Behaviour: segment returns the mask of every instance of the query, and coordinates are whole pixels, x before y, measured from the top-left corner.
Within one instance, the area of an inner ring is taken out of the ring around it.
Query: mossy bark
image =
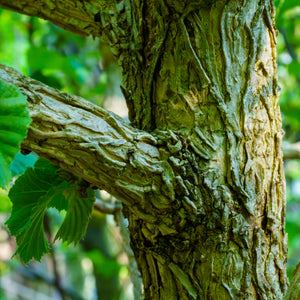
[[[116,117],[79,99],[44,87],[23,77],[18,81],[10,79],[12,72],[8,67],[0,72],[7,82],[20,86],[29,99],[29,109],[34,120],[24,145],[26,149],[35,151],[93,184],[109,191],[123,202],[124,213],[129,220],[132,247],[143,279],[145,299],[281,299],[286,291],[288,282],[285,267],[287,251],[285,231],[285,188],[281,145],[282,133],[279,106],[276,61],[276,31],[274,25],[274,8],[272,0],[230,1],[138,1],[121,1],[115,5],[107,1],[109,7],[95,15],[94,21],[99,23],[99,34],[109,42],[123,69],[123,90],[128,106],[132,127]],[[8,6],[18,5],[18,1],[10,0]],[[77,23],[73,19],[72,31],[76,32]],[[79,26],[78,32],[84,31],[86,27]],[[94,23],[88,28],[96,28]],[[97,36],[97,29],[92,32]]]

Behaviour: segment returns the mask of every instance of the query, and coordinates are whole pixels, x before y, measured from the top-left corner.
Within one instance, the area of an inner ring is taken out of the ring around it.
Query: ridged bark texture
[[[137,205],[135,209],[156,217],[157,221],[153,223],[140,219],[131,206],[127,211],[133,248],[144,281],[145,299],[281,299],[288,287],[285,267],[287,251],[285,227],[285,186],[281,146],[282,134],[280,112],[278,102],[278,90],[276,60],[276,36],[273,1],[232,1],[146,1],[137,1],[131,14],[144,20],[135,30],[140,33],[135,49],[139,52],[121,57],[124,74],[124,91],[130,111],[131,120],[135,126],[161,136],[160,154],[171,166],[170,184],[174,193],[169,193],[169,202],[152,193],[147,194],[143,205]],[[161,131],[170,130],[167,135]]]
[[[285,267],[287,251],[285,231],[285,189],[281,145],[282,133],[279,106],[276,61],[276,31],[274,25],[274,8],[272,0],[254,0],[248,1],[226,0],[212,1],[140,0],[108,1],[107,7],[103,6],[104,1],[38,1],[39,9],[35,10],[32,0],[0,0],[0,5],[32,15],[43,13],[42,17],[52,20],[49,8],[53,13],[70,11],[71,18],[61,19],[55,23],[74,32],[105,37],[123,68],[123,90],[129,109],[132,127],[112,114],[78,98],[56,91],[16,73],[12,69],[0,66],[0,78],[19,87],[28,97],[28,105],[33,122],[23,146],[38,153],[96,186],[107,190],[123,201],[124,215],[128,216],[132,247],[143,279],[145,298],[153,300],[194,299],[282,299],[288,284]]]

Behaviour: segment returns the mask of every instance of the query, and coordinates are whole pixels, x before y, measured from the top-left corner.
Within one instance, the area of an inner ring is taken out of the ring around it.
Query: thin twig
[[[283,142],[283,148],[284,160],[291,159],[300,159],[300,142],[295,143]]]
[[[103,201],[102,199],[98,198],[97,197],[97,201],[94,205],[94,209],[102,213],[107,214],[114,214],[121,210],[121,206],[120,202],[116,202],[114,203]]]
[[[22,276],[31,280],[41,280],[49,285],[54,287],[56,288],[55,280],[47,276],[47,274],[43,274],[43,273],[36,270],[31,267],[26,267],[22,265],[21,265],[17,267],[12,264],[8,262],[7,263],[10,268],[14,269],[18,274],[22,275]],[[83,300],[83,298],[74,290],[70,287],[68,287],[61,285],[60,288],[63,291],[64,295],[71,299],[78,300]]]
[[[50,251],[51,258],[53,270],[54,279],[53,282],[55,287],[59,293],[62,300],[65,300],[66,298],[64,292],[64,291],[61,286],[61,281],[59,272],[57,268],[55,253],[55,251],[53,247],[52,247]],[[49,222],[49,217],[46,213],[45,215],[44,220],[44,228],[46,236],[48,240],[49,244],[52,244],[52,236],[50,227]]]
[[[292,60],[297,61],[298,61],[297,56],[297,55],[287,36],[285,28],[281,28],[283,27],[279,28],[279,31],[282,35],[284,39],[286,48],[288,52],[292,59]]]

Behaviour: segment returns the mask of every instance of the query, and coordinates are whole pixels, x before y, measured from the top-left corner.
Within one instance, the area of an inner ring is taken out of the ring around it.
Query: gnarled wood
[[[110,192],[123,201],[124,213],[129,220],[131,243],[143,280],[146,299],[281,299],[287,290],[285,216],[285,188],[281,145],[282,133],[278,97],[276,57],[276,32],[274,26],[274,8],[272,0],[231,1],[121,1],[99,15],[105,34],[123,69],[123,90],[129,109],[131,127],[109,113],[78,98],[61,93],[18,75],[12,75],[12,70],[4,68],[0,75],[13,84],[21,87],[23,92],[29,96],[29,105],[34,121],[24,146],[54,160],[65,169]],[[13,76],[19,76],[20,81],[14,81]]]
[[[146,132],[134,128],[117,116],[87,101],[80,97],[61,92],[23,75],[12,68],[0,64],[0,77],[4,82],[19,87],[22,93],[28,97],[28,107],[32,121],[27,137],[23,142],[22,146],[24,150],[34,151],[42,157],[46,158],[66,170],[84,179],[93,185],[109,192],[134,208],[135,214],[143,204],[146,193],[156,194],[160,197],[164,194],[169,197],[171,169],[166,161],[161,160],[157,146],[158,142],[157,137]],[[137,215],[152,223],[157,220],[157,216],[144,214],[142,210]]]
[[[165,216],[164,221],[168,226],[166,231],[157,230],[155,225],[145,223],[129,210],[127,214],[132,238],[132,245],[143,277],[147,299],[181,299],[281,299],[287,288],[285,265],[287,252],[285,231],[285,187],[281,145],[282,133],[278,96],[276,57],[276,31],[274,25],[274,7],[272,1],[243,1],[204,1],[148,1],[143,7],[135,5],[143,15],[143,46],[138,55],[127,56],[122,60],[124,76],[123,88],[130,111],[131,120],[136,127],[149,131],[171,129],[174,134],[174,147],[170,146],[167,160],[172,166],[175,177],[174,187],[176,204],[172,213]]]

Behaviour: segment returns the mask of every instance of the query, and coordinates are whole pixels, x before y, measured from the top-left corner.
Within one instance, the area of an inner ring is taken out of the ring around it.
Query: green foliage
[[[1,81],[0,82],[0,187],[6,188],[12,177],[10,172],[9,165],[12,161],[14,157],[18,152],[22,141],[25,137],[31,121],[26,105],[26,98],[15,86],[8,85]]]
[[[0,59],[1,63],[6,64],[12,66],[17,69],[26,74],[26,59],[24,55],[24,51],[29,47],[29,43],[27,38],[26,33],[28,29],[27,25],[30,17],[16,13],[12,13],[7,10],[2,10],[0,7],[0,20],[1,18],[0,27]]]
[[[106,88],[106,73],[100,67],[100,63],[101,55],[99,51],[99,39],[93,40],[93,37],[85,38],[75,35],[60,28],[44,20],[14,13],[8,10],[2,10],[0,7],[0,59],[1,63],[14,67],[26,75],[53,87],[69,93],[79,95],[100,105],[102,104],[104,99],[103,94]]]
[[[13,203],[13,212],[9,222],[16,232],[18,247],[17,252],[25,263],[32,257],[39,260],[44,251],[49,251],[49,245],[45,237],[43,226],[43,221],[47,230],[47,238],[50,229],[54,236],[63,239],[66,243],[56,245],[54,250],[61,258],[60,262],[66,267],[69,282],[79,293],[83,292],[85,271],[83,271],[81,260],[85,258],[84,250],[80,247],[67,247],[72,241],[78,243],[86,228],[89,214],[92,208],[94,196],[94,191],[80,185],[80,181],[71,178],[49,163],[40,161],[33,167],[37,157],[34,153],[25,156],[18,153],[9,166],[13,176],[20,176],[29,167],[28,171],[16,181],[16,186],[11,188],[10,196]],[[11,66],[25,74],[48,85],[66,92],[79,95],[98,104],[102,105],[106,88],[107,77],[101,66],[102,62],[98,39],[86,38],[72,34],[44,20],[14,13],[0,8],[0,59],[1,63]],[[7,213],[12,210],[7,191],[0,188],[0,211],[2,215],[2,219],[7,218]],[[110,267],[112,263],[99,266],[105,268]],[[99,240],[100,233],[98,229],[95,239]],[[9,263],[19,263],[18,260],[13,260]],[[18,182],[23,180],[23,186]],[[18,188],[22,195],[17,193]],[[2,149],[0,144],[0,153]]]
[[[299,120],[300,112],[300,88],[299,90],[300,82],[300,64],[299,60],[300,56],[300,4],[298,0],[277,1],[277,7],[276,24],[279,31],[277,48],[278,54],[278,69],[280,85],[282,89],[280,97],[280,102],[283,119],[283,124],[286,134],[286,138],[292,142],[300,140]]]
[[[288,15],[287,17],[285,13],[300,6],[299,1],[300,0],[275,0],[275,4],[277,9],[276,23],[278,27],[279,26],[283,24],[281,23],[285,20],[289,19]]]
[[[36,260],[40,260],[41,256],[49,250],[49,246],[45,238],[43,230],[43,218],[48,204],[54,195],[55,187],[63,181],[56,175],[56,168],[54,165],[48,164],[43,160],[38,160],[33,168],[28,168],[26,172],[18,179],[13,187],[10,191],[9,196],[13,204],[13,208],[11,216],[6,223],[12,235],[16,236],[18,247],[16,253],[19,253],[22,259],[26,264],[33,256]]]
[[[99,68],[99,41],[91,38],[82,38],[59,28],[41,19],[31,17],[0,9],[0,61],[19,70],[27,75],[63,91],[79,95],[101,105],[106,85],[106,74]],[[89,215],[92,209],[94,200],[94,191],[80,185],[80,182],[63,176],[64,180],[57,174],[57,168],[49,163],[40,161],[32,168],[37,158],[36,154],[23,155],[18,153],[9,166],[10,170],[6,167],[7,175],[0,168],[0,176],[11,179],[10,172],[14,176],[18,176],[25,172],[16,182],[9,194],[13,204],[13,212],[7,224],[12,234],[17,237],[18,247],[17,252],[25,263],[32,257],[39,260],[42,254],[50,249],[45,238],[43,228],[43,219],[47,208],[54,207],[59,211],[66,210],[65,219],[57,233],[56,239],[60,238],[68,243],[78,243],[85,231],[88,223]],[[0,190],[2,210],[7,211],[11,206],[6,192]],[[2,147],[0,138],[0,167]],[[19,145],[14,154],[20,150]],[[0,116],[3,110],[0,105]],[[4,123],[12,124],[11,120]],[[26,171],[26,167],[31,167]]]
[[[277,13],[276,14],[276,23],[279,33],[277,41],[278,65],[279,83],[281,87],[280,103],[284,130],[286,132],[285,139],[292,143],[300,141],[300,64],[300,4],[299,0],[275,0]],[[290,279],[294,268],[299,260],[300,252],[300,238],[299,240],[300,226],[299,218],[300,210],[300,200],[297,185],[299,185],[300,173],[300,163],[296,160],[290,160],[285,162],[285,171],[287,182],[287,196],[286,231],[288,234],[288,274]]]
[[[0,213],[5,213],[10,212],[12,207],[11,208],[11,204],[9,200],[8,193],[6,190],[0,188]]]
[[[118,275],[120,271],[121,267],[118,263],[115,258],[110,258],[105,256],[102,252],[97,249],[92,249],[94,250],[89,251],[87,255],[88,258],[90,258],[94,265],[96,273],[100,276],[107,278],[109,278]]]
[[[45,237],[43,226],[45,212],[48,207],[55,207],[60,210],[66,208],[68,213],[56,237],[60,238],[68,243],[78,243],[84,234],[93,205],[95,198],[94,191],[86,187],[78,186],[78,182],[71,184],[64,180],[58,175],[56,166],[43,159],[40,159],[35,163],[34,168],[28,168],[24,174],[20,176],[9,192],[9,196],[13,204],[11,216],[6,223],[12,235],[16,236],[18,247],[16,252],[25,263],[32,259],[40,260],[43,254],[49,252],[49,244]]]
[[[58,72],[67,74],[75,80],[79,80],[76,72],[76,68],[72,68],[71,60],[76,59],[71,56],[64,56],[58,55],[56,51],[50,50],[43,46],[38,47],[30,47],[27,52],[28,63],[32,70],[36,70],[31,76],[39,80],[43,79],[44,83],[51,85],[54,83],[56,88],[62,88],[62,84],[57,78]],[[38,77],[45,76],[41,78]]]
[[[91,189],[83,189],[79,186],[74,185],[67,189],[63,193],[68,203],[68,207],[66,216],[63,223],[60,228],[55,238],[56,239],[60,238],[69,244],[73,242],[77,244],[85,233],[88,223],[89,218],[92,212],[93,206],[95,199],[95,192]]]

